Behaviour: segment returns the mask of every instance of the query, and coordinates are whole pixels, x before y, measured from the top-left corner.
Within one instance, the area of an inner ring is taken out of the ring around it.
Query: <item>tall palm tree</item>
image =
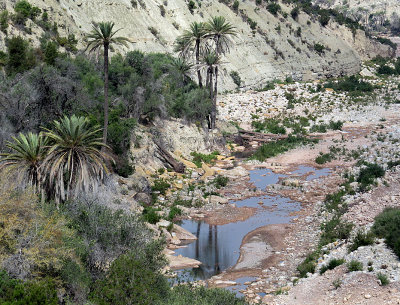
[[[216,115],[217,113],[216,104],[218,88],[218,65],[220,55],[230,51],[229,47],[231,43],[231,37],[237,35],[236,29],[233,25],[226,21],[225,17],[221,16],[213,17],[205,24],[206,33],[205,37],[213,41],[215,49],[215,55],[212,56],[218,61],[214,63],[214,69],[215,81],[212,95],[210,97],[213,102],[213,108],[211,114],[211,129],[215,129]]]
[[[217,91],[218,77],[218,66],[221,62],[221,59],[219,55],[217,55],[215,51],[207,51],[203,57],[203,63],[207,70],[206,86],[209,90],[210,98],[212,101],[212,107],[210,115],[209,125],[210,129],[214,129],[216,124],[216,115],[217,111],[216,102]]]
[[[69,198],[73,189],[76,194],[83,191],[88,192],[91,188],[95,187],[96,183],[104,177],[104,173],[108,173],[108,169],[106,165],[106,159],[109,157],[100,149],[107,146],[102,141],[100,134],[101,128],[98,126],[90,127],[88,118],[73,116],[69,118],[65,116],[59,121],[54,121],[52,130],[44,128],[44,134],[49,140],[48,152],[46,157],[43,161],[41,168],[46,175],[46,179],[45,184],[48,191],[48,195],[54,196],[57,202],[63,201]]]
[[[111,45],[118,45],[127,46],[130,41],[128,38],[122,37],[114,37],[120,29],[114,31],[114,22],[102,22],[97,24],[93,24],[93,28],[91,33],[87,35],[88,41],[86,50],[89,49],[89,53],[95,51],[103,47],[104,49],[104,118],[103,141],[104,145],[107,143],[108,121],[108,110],[109,106],[108,99],[108,76],[109,54],[109,49]]]
[[[190,26],[189,30],[185,30],[183,34],[176,39],[175,46],[175,50],[180,52],[182,56],[186,56],[190,52],[192,47],[194,47],[194,53],[198,79],[199,87],[202,88],[202,80],[200,67],[201,44],[206,33],[205,28],[205,24],[201,22],[193,22]]]
[[[40,169],[41,162],[43,161],[47,152],[46,147],[47,139],[41,134],[35,134],[30,132],[26,135],[20,133],[17,137],[13,137],[13,142],[8,141],[6,145],[12,152],[0,154],[0,169],[7,167],[12,167],[24,174],[27,180],[28,184],[32,185],[36,190],[40,190],[42,175]]]

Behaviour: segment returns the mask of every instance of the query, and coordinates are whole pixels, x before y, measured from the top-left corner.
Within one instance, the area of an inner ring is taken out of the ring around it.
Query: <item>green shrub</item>
[[[380,66],[377,70],[377,73],[383,75],[391,75],[396,74],[396,70],[386,65],[384,65]]]
[[[339,239],[348,239],[350,235],[351,231],[353,227],[353,224],[347,222],[343,222],[338,215],[333,215],[332,219],[321,225],[322,233],[320,239],[320,245],[322,246],[333,242]]]
[[[348,271],[348,272],[361,271],[363,270],[363,266],[362,262],[355,260],[350,261],[347,265]]]
[[[391,41],[390,39],[382,37],[377,37],[377,40],[381,43],[389,46],[395,50],[397,49],[397,44]]]
[[[322,54],[324,51],[326,47],[324,45],[317,43],[315,44],[314,45],[314,49],[317,53]]]
[[[19,15],[18,20],[23,24],[25,23],[25,19],[29,18],[33,20],[35,20],[35,18],[41,14],[41,10],[37,7],[31,5],[28,1],[24,0],[19,0],[16,4],[14,9],[16,13],[16,15]]]
[[[222,188],[220,187],[225,187],[227,184],[229,180],[229,178],[227,177],[221,176],[223,175],[218,175],[213,181],[213,182],[217,188],[218,189]]]
[[[385,171],[380,165],[373,163],[365,163],[366,166],[361,169],[358,176],[357,180],[360,184],[360,189],[361,191],[365,191],[369,185],[371,185],[376,180],[374,179],[382,177],[385,175]]]
[[[319,156],[316,157],[315,162],[318,164],[323,164],[331,161],[332,159],[332,155],[329,153],[325,153],[325,154],[321,152],[320,152]]]
[[[158,214],[156,209],[152,207],[144,207],[142,214],[145,221],[150,223],[151,224],[155,224],[161,220],[161,216]]]
[[[147,304],[155,304],[165,299],[168,295],[169,287],[167,279],[161,273],[159,268],[165,264],[165,259],[161,253],[163,247],[155,242],[141,251],[137,251],[122,255],[115,260],[107,272],[106,276],[95,283],[91,298],[96,304],[103,305]],[[157,249],[154,244],[159,248]]]
[[[230,75],[233,81],[238,88],[241,86],[241,79],[239,73],[236,71],[231,71]]]
[[[237,0],[235,0],[232,7],[235,12],[238,12],[239,6],[239,1]]]
[[[356,235],[353,240],[351,245],[349,247],[349,252],[355,251],[357,249],[361,246],[366,246],[371,245],[373,244],[375,240],[375,236],[374,235],[371,231],[367,232],[361,231],[363,230],[358,230]]]
[[[6,272],[0,270],[0,303],[6,305],[10,304],[11,305],[34,305],[38,304],[45,305],[57,305],[58,303],[57,293],[55,284],[52,279],[48,278],[38,281],[30,281],[24,282],[20,280],[11,279]]]
[[[296,7],[292,9],[290,13],[293,19],[296,20],[297,20],[298,16],[300,12],[299,8],[297,5]]]
[[[190,0],[188,3],[188,7],[189,11],[193,14],[193,12],[196,7],[196,5],[194,1],[192,0]]]
[[[372,231],[377,236],[381,238],[385,238],[385,242],[389,248],[391,248],[400,259],[400,208],[387,208],[381,213],[375,217],[374,223],[372,227]]]
[[[307,276],[307,273],[315,273],[316,266],[317,264],[316,260],[317,260],[319,256],[319,252],[317,251],[311,252],[313,253],[308,254],[304,261],[297,267],[297,271],[299,272],[299,276],[303,278]]]
[[[270,3],[269,3],[266,8],[267,8],[267,9],[271,14],[276,15],[277,15],[277,14],[281,9],[280,5],[277,3],[272,3],[274,2]]]
[[[6,70],[9,75],[23,72],[28,70],[34,66],[36,62],[36,60],[31,49],[29,49],[28,41],[27,43],[22,37],[18,36],[17,37],[13,37],[7,41],[8,55],[8,59],[7,63]]]
[[[251,125],[255,130],[257,132],[269,132],[275,134],[286,134],[286,130],[285,127],[281,126],[281,122],[279,120],[273,119],[266,119],[262,122],[258,121],[252,121]]]
[[[9,14],[7,10],[5,10],[0,13],[0,30],[5,33],[7,33],[8,24]]]
[[[213,164],[219,154],[219,152],[217,151],[215,151],[210,154],[205,154],[194,152],[193,151],[190,155],[193,157],[192,162],[199,168],[201,168],[203,162],[209,164]]]
[[[329,124],[329,129],[336,130],[342,130],[343,124],[343,122],[339,120],[337,121],[330,121]]]
[[[55,63],[55,61],[59,54],[58,55],[58,51],[57,46],[55,42],[48,42],[44,51],[44,61],[49,65],[54,65]]]
[[[324,87],[327,88],[331,88],[337,91],[345,91],[353,94],[354,95],[359,95],[364,94],[368,92],[373,92],[374,88],[370,83],[360,80],[356,77],[354,76],[350,76],[338,81],[339,82],[330,82],[326,83]]]
[[[320,274],[322,274],[326,272],[328,270],[332,270],[341,265],[344,264],[345,260],[344,259],[340,259],[332,258],[328,263],[328,265],[324,265],[320,270]]]
[[[377,277],[380,282],[382,286],[385,286],[389,284],[390,282],[387,276],[388,275],[386,275],[382,273],[378,273],[377,276]]]
[[[169,212],[168,216],[168,220],[172,221],[174,220],[176,216],[182,215],[182,210],[179,208],[175,206],[172,206]]]
[[[162,179],[156,179],[153,184],[152,189],[153,192],[158,192],[163,195],[165,195],[167,190],[172,186],[165,180],[161,178]]]
[[[167,298],[157,305],[185,305],[189,304],[198,305],[246,305],[244,298],[240,298],[236,297],[235,293],[229,291],[225,289],[200,287],[193,287],[190,285],[177,285],[171,289],[169,293]]]
[[[268,158],[273,157],[277,155],[285,152],[297,146],[312,143],[314,142],[303,137],[289,135],[288,138],[280,140],[274,141],[269,142],[264,144],[260,147],[256,151],[251,158],[261,161],[261,162]]]

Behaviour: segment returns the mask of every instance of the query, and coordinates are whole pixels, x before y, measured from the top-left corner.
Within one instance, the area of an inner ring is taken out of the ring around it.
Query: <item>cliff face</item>
[[[246,88],[258,87],[273,79],[283,79],[289,76],[296,80],[305,80],[357,73],[360,69],[361,61],[378,55],[387,56],[392,52],[389,48],[369,39],[359,30],[354,36],[350,30],[331,21],[326,27],[322,27],[317,20],[303,13],[295,20],[289,15],[292,8],[281,3],[282,11],[289,14],[285,17],[279,12],[275,17],[262,6],[258,6],[252,1],[240,2],[238,13],[225,4],[215,0],[204,0],[195,4],[202,6],[194,9],[193,14],[189,11],[187,2],[183,0],[69,0],[30,0],[31,3],[48,12],[51,20],[58,23],[62,34],[74,33],[80,42],[80,47],[84,46],[84,34],[91,30],[91,22],[114,21],[118,28],[122,28],[120,34],[135,41],[129,49],[137,49],[147,52],[172,52],[174,40],[194,21],[206,21],[212,16],[221,15],[237,27],[238,35],[233,41],[231,51],[224,60],[222,81],[224,89],[231,89],[235,87],[229,74],[232,71],[238,71]],[[14,35],[22,34],[35,42],[43,31],[30,21],[33,34],[29,35],[16,28],[9,28],[9,34]],[[11,11],[15,0],[5,0],[5,7]],[[247,21],[248,17],[257,23],[256,29],[252,30]],[[4,47],[5,34],[0,33],[0,49]],[[324,45],[323,52],[318,52],[313,48],[317,44]],[[125,53],[128,49],[114,50]]]

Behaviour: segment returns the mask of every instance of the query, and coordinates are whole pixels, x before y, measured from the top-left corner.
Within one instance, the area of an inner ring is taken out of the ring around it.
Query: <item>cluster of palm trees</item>
[[[50,200],[54,200],[59,203],[77,195],[83,191],[87,192],[94,189],[98,183],[108,171],[106,163],[108,156],[102,149],[108,147],[102,142],[101,129],[97,126],[91,126],[87,118],[74,116],[69,117],[65,116],[58,121],[54,121],[52,129],[43,128],[42,132],[37,134],[30,132],[26,135],[21,133],[6,144],[10,152],[0,154],[0,170],[7,167],[23,175],[24,181],[33,187],[35,191]]]
[[[183,34],[176,39],[175,46],[175,51],[178,52],[183,61],[181,64],[193,60],[193,64],[189,63],[185,66],[187,70],[194,66],[196,70],[199,87],[203,87],[202,69],[206,71],[206,80],[205,85],[209,92],[213,105],[210,115],[210,120],[209,125],[211,129],[215,128],[217,110],[216,105],[218,86],[218,68],[222,61],[221,56],[230,51],[231,38],[237,34],[235,27],[231,24],[222,16],[209,18],[208,22],[194,22],[190,25],[189,29],[185,30]]]

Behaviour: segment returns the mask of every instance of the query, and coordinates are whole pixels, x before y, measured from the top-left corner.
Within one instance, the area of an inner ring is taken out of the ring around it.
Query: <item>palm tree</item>
[[[216,115],[217,111],[216,104],[217,89],[218,79],[218,66],[221,62],[221,58],[213,51],[207,51],[203,57],[203,63],[207,69],[206,86],[209,90],[210,98],[213,103],[211,112],[210,116],[209,125],[210,129],[214,129],[216,124]]]
[[[44,134],[49,140],[48,153],[42,164],[42,171],[47,174],[45,183],[49,196],[54,196],[57,203],[68,199],[72,190],[75,190],[75,195],[82,191],[88,192],[90,189],[95,187],[96,183],[104,177],[104,173],[108,173],[108,169],[106,165],[106,159],[109,157],[100,149],[103,147],[107,148],[107,145],[102,142],[100,134],[101,130],[99,126],[90,127],[88,118],[73,116],[69,118],[65,116],[59,121],[54,121],[54,127],[52,130],[44,128]]]
[[[88,44],[86,50],[89,49],[89,53],[95,51],[103,47],[104,49],[104,118],[103,141],[104,145],[107,143],[108,121],[108,110],[109,106],[108,101],[108,76],[109,54],[109,49],[111,45],[120,45],[127,46],[130,41],[128,38],[122,37],[115,37],[115,36],[119,30],[113,30],[114,26],[114,22],[102,22],[98,24],[93,24],[93,28],[91,33],[87,35],[88,40]]]
[[[229,51],[229,47],[231,43],[231,36],[236,36],[237,32],[234,26],[228,22],[226,20],[222,15],[217,17],[212,17],[205,25],[206,34],[205,37],[212,40],[214,44],[215,50],[215,55],[213,55],[215,61],[214,64],[214,68],[215,82],[213,91],[210,97],[213,102],[213,108],[211,114],[211,118],[210,123],[211,129],[215,129],[216,116],[217,112],[216,105],[217,96],[218,72],[218,62],[220,61],[219,56]]]
[[[237,35],[236,29],[233,25],[226,21],[225,17],[221,16],[216,17],[212,17],[205,25],[206,34],[205,37],[214,41],[215,47],[215,51],[217,55],[224,54],[229,51],[229,49],[231,42],[231,37]]]
[[[197,72],[199,87],[202,88],[202,80],[200,68],[200,64],[201,46],[202,40],[205,36],[206,33],[205,28],[205,24],[201,22],[193,22],[190,26],[190,30],[185,30],[183,34],[176,39],[175,46],[175,51],[180,51],[181,55],[186,56],[190,52],[192,47],[194,47],[195,62],[197,67]]]
[[[183,58],[174,58],[172,62],[171,67],[175,70],[182,76],[182,80],[184,85],[186,84],[188,79],[190,79],[190,72],[193,66],[193,65],[189,63]]]
[[[1,157],[0,162],[0,169],[7,167],[12,167],[24,174],[27,180],[28,184],[32,185],[36,190],[40,190],[42,177],[40,167],[41,163],[45,157],[47,151],[46,148],[47,139],[41,134],[35,134],[30,132],[26,135],[20,133],[17,137],[13,137],[13,142],[8,141],[6,145],[12,152],[0,154]]]

